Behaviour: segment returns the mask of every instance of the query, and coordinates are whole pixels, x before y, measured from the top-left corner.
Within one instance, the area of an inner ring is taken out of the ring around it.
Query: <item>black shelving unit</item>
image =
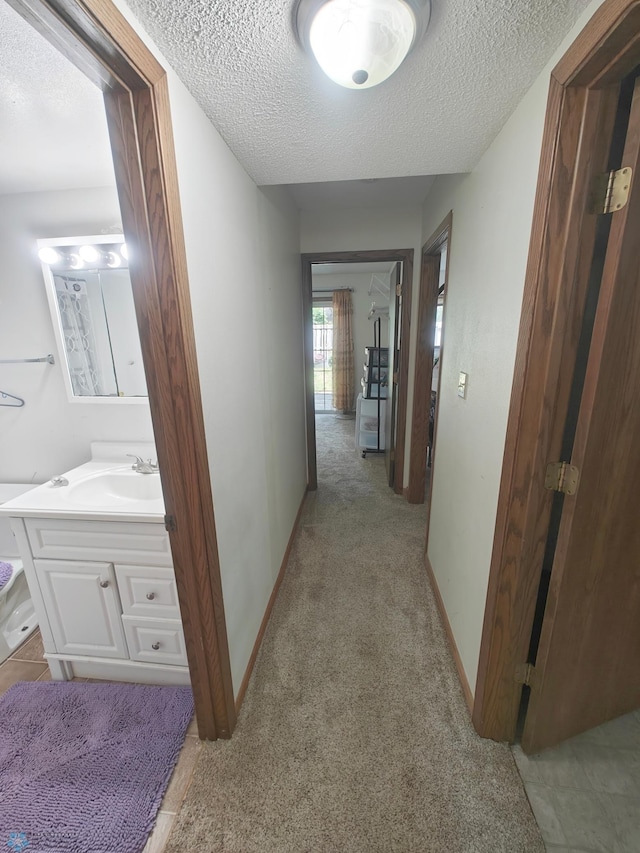
[[[362,448],[362,457],[366,458],[367,454],[376,453],[384,453],[384,447],[381,447],[381,401],[387,399],[386,392],[388,385],[388,373],[389,369],[388,348],[380,347],[381,337],[381,321],[378,317],[374,323],[374,347],[365,347],[364,375],[361,381],[363,400],[377,400],[377,437],[376,446],[372,448],[366,447]]]

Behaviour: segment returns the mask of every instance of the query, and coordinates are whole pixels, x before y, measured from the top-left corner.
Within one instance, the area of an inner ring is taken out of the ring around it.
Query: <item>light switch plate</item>
[[[466,398],[468,375],[463,372],[459,372],[458,391],[458,397]]]

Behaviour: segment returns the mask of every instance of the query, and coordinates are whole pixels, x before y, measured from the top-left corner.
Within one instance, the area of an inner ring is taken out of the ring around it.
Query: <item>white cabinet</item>
[[[190,684],[184,638],[168,537],[162,523],[46,518],[12,518],[12,527],[17,539],[41,629],[47,659],[54,679],[66,679],[76,676],[161,684]]]
[[[50,560],[34,560],[35,568],[58,653],[116,658],[124,658],[128,656],[113,565],[106,563],[80,562],[76,563]]]
[[[356,411],[356,447],[360,449],[385,449],[385,422],[386,400],[366,399],[359,395],[357,400]],[[378,444],[378,412],[380,412],[380,422],[379,445]]]
[[[58,559],[103,560],[115,563],[131,563],[155,566],[173,566],[168,537],[162,524],[112,521],[87,521],[71,519],[43,518],[25,518],[24,522],[29,539],[30,549],[34,557]]]

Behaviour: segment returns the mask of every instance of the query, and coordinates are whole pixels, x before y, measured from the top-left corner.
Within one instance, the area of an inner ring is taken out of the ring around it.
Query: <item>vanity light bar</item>
[[[115,268],[122,267],[127,267],[128,255],[128,250],[125,243],[113,244],[72,246],[47,246],[39,249],[38,255],[42,263],[61,269],[69,269],[76,270],[84,268],[101,267]]]

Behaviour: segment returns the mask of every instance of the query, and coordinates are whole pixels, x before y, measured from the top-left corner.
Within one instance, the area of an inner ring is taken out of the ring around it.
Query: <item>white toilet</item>
[[[18,550],[8,519],[0,517],[0,562],[10,563],[14,568],[9,580],[0,591],[0,663],[10,656],[21,643],[34,631],[38,624],[34,608],[24,572],[22,561],[18,557]],[[0,484],[0,503],[15,498],[34,487],[33,485],[19,484]]]

